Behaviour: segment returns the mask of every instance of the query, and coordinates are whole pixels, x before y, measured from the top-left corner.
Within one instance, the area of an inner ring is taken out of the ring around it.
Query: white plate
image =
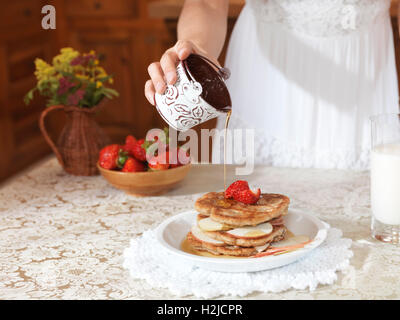
[[[320,245],[326,238],[329,225],[323,222],[311,215],[299,210],[289,209],[288,214],[284,218],[285,224],[291,232],[297,235],[305,235],[314,240],[303,248],[284,254],[273,256],[268,256],[259,258],[229,259],[206,257],[190,254],[185,252],[180,249],[181,244],[187,234],[196,222],[197,212],[193,210],[181,213],[170,218],[165,221],[157,228],[156,232],[157,240],[165,250],[167,250],[183,263],[188,263],[208,270],[224,272],[252,272],[270,269],[286,265],[291,263],[306,255],[312,250]]]

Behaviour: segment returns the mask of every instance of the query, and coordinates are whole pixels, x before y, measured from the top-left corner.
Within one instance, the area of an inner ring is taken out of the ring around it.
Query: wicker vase
[[[58,105],[46,108],[41,114],[39,124],[45,139],[56,155],[59,162],[66,172],[74,175],[85,176],[89,176],[99,174],[96,165],[101,148],[110,143],[110,139],[95,121],[94,117],[100,106],[92,108],[82,108],[74,106],[66,106]],[[58,139],[56,145],[49,136],[44,124],[45,116],[50,112],[63,109],[67,116],[67,121]]]

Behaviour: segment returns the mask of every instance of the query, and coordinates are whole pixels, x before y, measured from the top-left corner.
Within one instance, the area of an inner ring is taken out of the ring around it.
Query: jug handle
[[[39,127],[46,141],[49,145],[55,154],[58,160],[62,167],[66,166],[65,165],[64,161],[61,154],[55,144],[50,137],[45,127],[45,123],[44,121],[47,114],[55,110],[64,109],[65,105],[54,105],[56,106],[47,107],[41,114],[39,120]]]

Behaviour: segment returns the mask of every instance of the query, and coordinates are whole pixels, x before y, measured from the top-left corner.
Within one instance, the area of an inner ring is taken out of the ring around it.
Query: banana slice
[[[243,227],[237,228],[227,231],[226,232],[236,237],[243,238],[248,238],[261,237],[269,234],[273,231],[273,227],[270,223],[266,222],[268,223],[263,223],[253,227]]]
[[[205,218],[198,221],[198,226],[204,231],[219,231],[232,229],[230,227],[223,224],[215,221],[208,217],[209,218]]]
[[[256,246],[255,248],[257,251],[259,253],[263,251],[271,245],[268,243],[267,244],[260,246]]]
[[[209,237],[201,231],[201,229],[196,225],[191,228],[191,232],[194,238],[196,238],[198,241],[205,242],[215,245],[225,245],[225,243],[221,241],[213,239]]]
[[[275,248],[291,246],[303,243],[308,241],[311,239],[307,236],[303,235],[297,235],[299,236],[294,236],[284,240],[272,243],[271,246],[272,247],[277,247]]]

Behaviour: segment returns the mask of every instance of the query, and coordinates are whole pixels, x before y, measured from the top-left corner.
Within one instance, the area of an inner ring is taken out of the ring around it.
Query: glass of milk
[[[399,244],[400,236],[400,114],[384,114],[371,117],[372,141],[371,164],[371,198],[372,220],[371,224],[372,236],[380,241]]]

